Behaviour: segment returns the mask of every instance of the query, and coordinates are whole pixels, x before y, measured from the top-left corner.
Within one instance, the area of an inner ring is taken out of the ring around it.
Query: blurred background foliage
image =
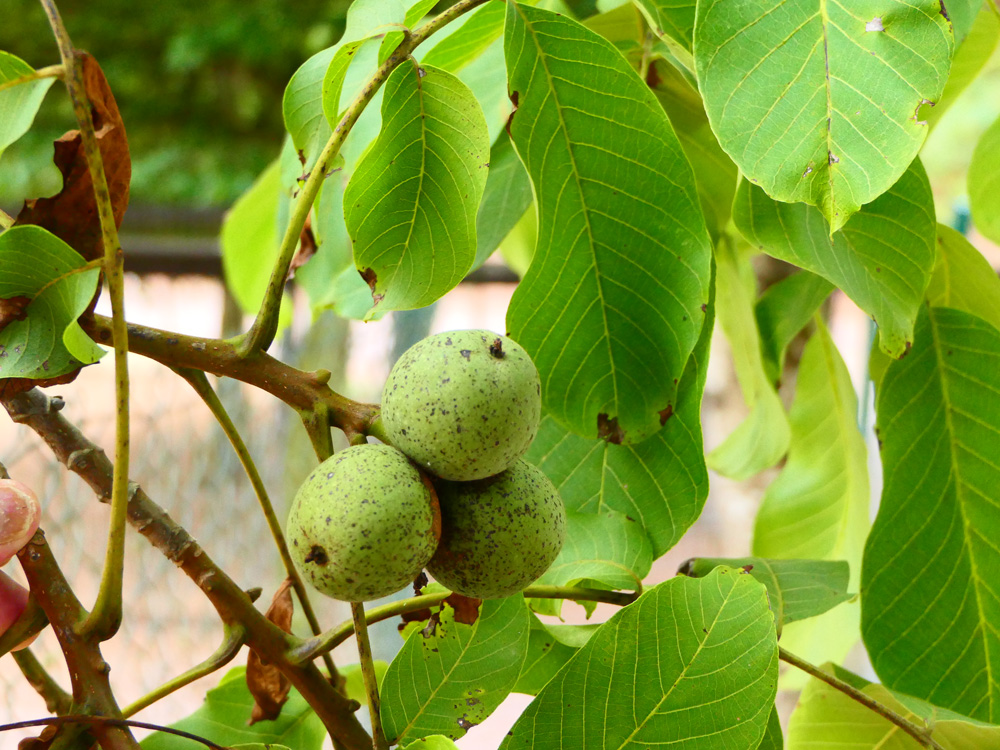
[[[62,0],[58,5],[76,46],[96,56],[112,86],[127,128],[133,160],[132,200],[138,203],[177,204],[203,206],[229,205],[278,153],[283,135],[280,101],[287,81],[304,59],[340,38],[350,0],[183,0],[138,4],[131,0],[101,0],[98,8],[92,0]],[[51,164],[52,141],[74,125],[66,93],[54,86],[29,133],[4,153],[0,204],[16,208],[24,197],[49,195],[61,188],[59,174]],[[13,53],[36,68],[60,62],[58,52],[38,0],[3,0],[0,22],[0,49]]]

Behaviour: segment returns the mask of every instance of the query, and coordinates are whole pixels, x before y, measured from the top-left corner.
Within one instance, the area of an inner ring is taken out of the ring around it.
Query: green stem
[[[556,598],[577,601],[594,601],[624,606],[633,602],[638,597],[638,593],[617,592],[576,587],[544,586],[530,586],[521,593],[527,598]],[[365,621],[370,625],[404,614],[426,609],[439,604],[453,593],[449,591],[442,591],[391,602],[368,610]],[[320,636],[303,642],[290,657],[295,663],[304,663],[315,659],[319,654],[332,650],[348,640],[355,631],[355,623],[347,620]]]
[[[48,618],[35,597],[29,593],[27,605],[14,623],[0,635],[0,655],[10,652],[21,643],[39,633],[49,624]]]
[[[28,648],[24,648],[11,654],[25,678],[44,700],[48,711],[56,715],[68,713],[72,707],[73,701],[72,696],[64,690],[51,676]]]
[[[218,670],[230,662],[237,654],[244,644],[246,639],[246,630],[239,626],[231,627],[227,625],[225,629],[225,639],[216,651],[204,661],[165,683],[123,709],[122,714],[123,718],[128,718],[174,692],[199,679]]]
[[[81,142],[86,158],[93,185],[104,250],[104,273],[107,280],[112,312],[116,405],[115,471],[111,495],[111,515],[106,553],[100,586],[94,607],[83,626],[83,634],[93,634],[100,640],[107,640],[117,632],[122,618],[122,594],[126,517],[129,494],[129,454],[130,448],[128,352],[128,338],[124,312],[123,254],[117,232],[108,184],[91,114],[91,106],[84,83],[81,64],[53,0],[41,0],[60,51],[65,82],[79,126]]]
[[[0,83],[0,92],[27,83],[37,80],[54,77],[61,78],[64,76],[65,68],[63,65],[54,65],[41,68],[36,70],[31,73]]]
[[[268,348],[276,335],[280,303],[290,266],[306,220],[329,168],[356,122],[394,69],[411,55],[417,46],[452,21],[487,1],[485,0],[461,0],[411,34],[407,34],[396,49],[371,77],[345,111],[312,169],[293,208],[259,312],[252,326],[239,345],[240,352],[246,356]]]
[[[361,602],[351,602],[354,629],[357,635],[357,644],[359,656],[367,697],[372,730],[373,750],[388,750],[388,745],[381,722],[380,711],[380,700],[378,690],[376,673],[375,673],[364,607]]]
[[[848,683],[822,670],[814,665],[787,651],[779,646],[779,658],[836,689],[884,718],[898,727],[924,747],[940,750],[945,749],[932,738],[930,729],[919,727]]]
[[[174,371],[190,384],[208,407],[228,438],[243,467],[257,498],[291,584],[296,593],[313,634],[318,635],[322,630],[301,577],[291,558],[283,532],[258,469],[242,437],[215,391],[211,386],[204,372],[196,369],[175,368]],[[324,654],[324,661],[332,677],[336,678],[337,672],[334,662],[328,654]]]
[[[386,432],[384,423],[382,420],[381,415],[373,420],[366,431],[367,435],[375,438],[387,445],[392,445],[392,442]]]

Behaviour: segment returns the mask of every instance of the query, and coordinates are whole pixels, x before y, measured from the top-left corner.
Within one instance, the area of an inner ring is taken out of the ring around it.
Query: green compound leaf
[[[600,439],[588,439],[570,433],[550,416],[543,416],[539,431],[525,458],[543,470],[558,488],[568,510],[598,513],[611,509],[640,522],[651,540],[654,558],[659,558],[675,545],[700,515],[708,493],[708,475],[702,444],[700,413],[715,313],[714,290],[699,340],[689,360],[680,385],[677,409],[656,435],[636,445],[616,445]]]
[[[954,56],[949,77],[940,101],[928,112],[924,110],[929,129],[933,129],[962,93],[976,78],[991,57],[1000,39],[1000,14],[994,10],[990,3],[983,3],[982,8],[976,18],[971,30],[959,47]],[[948,4],[949,12],[953,5]]]
[[[220,236],[223,272],[228,287],[242,310],[247,314],[256,314],[263,299],[280,245],[278,230],[283,196],[279,161],[275,161],[262,172],[251,186],[225,214]],[[283,297],[279,314],[279,330],[283,330],[291,321],[291,308]]]
[[[762,740],[775,697],[778,667],[777,646],[773,618],[768,608],[765,588],[751,577],[733,569],[718,568],[703,579],[677,577],[655,587],[603,624],[573,659],[539,693],[501,745],[502,750],[554,750],[635,749],[669,745],[694,750],[712,750],[723,747],[756,748]]]
[[[772,706],[771,714],[770,714],[764,736],[757,750],[783,750],[784,746],[784,738],[783,738],[779,715],[776,707]]]
[[[533,182],[539,221],[537,249],[530,268],[514,294],[506,319],[510,335],[527,349],[541,373],[545,409],[575,433],[588,437],[603,436],[620,443],[636,443],[658,432],[663,412],[676,409],[676,387],[701,329],[709,294],[710,246],[691,168],[664,112],[649,88],[610,42],[565,16],[510,2],[504,41],[511,95],[518,107],[510,123],[510,136]]]
[[[408,8],[416,4],[415,0],[355,0],[348,9],[346,27],[340,42],[315,54],[303,63],[291,78],[284,93],[282,108],[286,128],[305,165],[311,166],[332,134],[331,128],[324,116],[324,80],[329,66],[340,49],[352,43],[359,42],[392,26],[404,23]]]
[[[938,0],[917,0],[911,3],[845,3],[828,0],[745,2],[737,0],[706,0],[698,4],[694,49],[697,73],[709,118],[722,146],[749,179],[777,201],[803,202],[819,207],[832,233],[841,228],[854,212],[893,186],[914,159],[928,131],[921,109],[941,99],[955,45],[951,25]]]
[[[968,186],[972,216],[977,229],[984,235],[995,242],[1000,242],[1000,117],[984,133],[976,146],[968,172]]]
[[[591,587],[636,591],[641,589],[642,581],[650,571],[653,558],[649,539],[642,526],[623,514],[612,511],[605,511],[599,514],[569,511],[567,515],[567,536],[561,552],[550,567],[535,583],[542,585],[567,586],[581,584]],[[559,599],[543,599],[533,602],[532,607],[538,613],[560,616],[563,601]],[[594,606],[591,602],[588,611],[592,612]]]
[[[743,180],[738,188],[733,211],[734,222],[745,238],[768,254],[820,275],[840,288],[879,325],[881,347],[891,356],[901,356],[912,341],[914,324],[935,260],[934,242],[936,226],[933,199],[926,174],[919,161],[915,161],[891,189],[852,217],[832,238],[819,211],[806,205],[780,203],[768,197],[762,189]]]
[[[484,601],[478,618],[473,625],[455,623],[451,606],[445,606],[439,622],[428,628],[412,632],[401,650],[391,664],[383,682],[381,716],[389,743],[404,742],[438,733],[454,739],[461,737],[470,727],[483,721],[508,695],[517,681],[528,648],[530,619],[523,597],[516,595],[505,599]]]
[[[477,251],[473,268],[480,266],[497,248],[531,206],[533,201],[532,187],[524,168],[505,133],[501,133],[491,149],[489,171],[482,199],[477,216]]]
[[[169,726],[202,737],[222,746],[259,743],[290,747],[299,750],[320,750],[327,733],[322,722],[297,691],[292,689],[279,717],[273,721],[260,721],[248,726],[254,701],[246,685],[244,666],[229,670],[218,686],[208,691],[204,704],[188,717]],[[204,744],[163,733],[154,733],[140,743],[142,750],[204,750]]]
[[[754,316],[755,276],[746,253],[736,253],[726,241],[717,247],[717,298],[719,322],[730,344],[734,364],[744,399],[750,410],[748,417],[719,445],[707,455],[708,466],[722,475],[739,480],[747,479],[778,462],[787,451],[790,437],[788,421],[784,407],[765,368],[758,330]]]
[[[21,297],[31,300],[24,310],[22,319],[12,321],[0,330],[0,378],[48,379],[74,371],[82,365],[96,362],[104,353],[84,332],[76,320],[86,310],[98,288],[100,269],[83,270],[87,261],[67,244],[41,227],[24,225],[11,228],[0,235],[0,301]]]
[[[755,306],[755,316],[760,335],[764,367],[773,384],[781,380],[787,348],[798,334],[809,322],[833,289],[833,285],[821,277],[806,271],[799,271],[770,286],[758,299]]]
[[[790,410],[791,440],[787,463],[766,492],[755,523],[753,554],[770,558],[805,558],[847,561],[852,573],[850,591],[858,591],[862,549],[869,529],[870,495],[865,441],[857,426],[858,402],[849,373],[826,328],[817,317],[817,329],[804,349],[798,372],[795,399]],[[859,639],[859,604],[853,601],[815,619],[791,625],[783,631],[782,640],[787,648],[814,663],[829,660],[842,660]],[[789,671],[782,680],[805,681],[798,671]]]
[[[811,750],[830,747],[839,750],[920,750],[922,745],[901,731],[896,725],[821,680],[810,678],[789,720],[787,750]],[[852,685],[890,710],[919,726],[930,726],[933,730],[933,738],[944,750],[983,750],[1000,746],[1000,727],[985,724],[867,681],[840,668],[825,664],[824,669]]]
[[[694,577],[704,577],[720,565],[735,568],[749,568],[747,572],[766,587],[770,605],[775,617],[776,627],[779,637],[785,624],[818,616],[853,597],[848,591],[850,572],[848,564],[844,561],[797,559],[768,559],[757,557],[731,559],[715,558],[694,558],[681,567],[684,574]]]
[[[502,35],[506,11],[504,3],[490,2],[470,13],[464,20],[453,22],[457,28],[449,33],[447,28],[440,34],[444,37],[432,47],[420,58],[422,63],[453,72],[459,71],[478,57]]]
[[[519,677],[513,692],[529,695],[536,695],[585,644],[600,625],[551,625],[543,623],[536,617],[532,617],[527,655]]]
[[[700,95],[694,87],[677,68],[663,61],[654,61],[647,76],[656,80],[653,91],[668,115],[679,140],[693,167],[701,204],[709,230],[715,239],[724,231],[729,221],[738,179],[738,170],[730,158],[721,148],[709,124]]]
[[[696,3],[691,0],[633,0],[638,7],[644,12],[653,30],[660,36],[666,35],[690,52],[692,48]]]
[[[420,739],[405,746],[405,750],[458,750],[458,748],[452,740],[442,735],[434,735]]]
[[[921,314],[912,351],[887,369],[878,392],[877,409],[885,482],[881,504],[865,549],[862,573],[862,633],[874,667],[885,685],[979,720],[1000,723],[1000,552],[1000,461],[996,460],[1000,436],[1000,402],[997,375],[1000,370],[1000,332],[984,320],[963,311],[933,307]]]
[[[476,214],[486,182],[489,153],[488,131],[482,110],[471,91],[458,78],[447,72],[408,61],[399,66],[386,81],[382,110],[383,130],[374,145],[358,165],[344,193],[345,222],[353,242],[355,263],[371,287],[374,304],[380,311],[410,309],[428,305],[460,282],[471,266],[476,254]]]
[[[40,106],[48,90],[56,79],[49,77],[18,85],[0,92],[0,156],[4,150],[28,131]],[[34,72],[33,68],[21,59],[6,52],[0,51],[0,84],[11,81]]]
[[[963,310],[979,317],[1000,329],[1000,278],[987,260],[963,235],[947,226],[938,224],[938,258],[926,295],[928,303],[934,307],[947,307]]]

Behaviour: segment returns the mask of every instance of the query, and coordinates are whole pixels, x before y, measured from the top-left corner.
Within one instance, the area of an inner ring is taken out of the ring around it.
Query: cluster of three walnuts
[[[545,572],[560,551],[565,536],[566,514],[557,490],[539,469],[521,459],[537,433],[541,407],[539,374],[527,353],[512,340],[486,331],[455,331],[426,338],[407,351],[393,368],[383,390],[382,419],[391,445],[360,445],[343,450],[321,464],[300,487],[288,516],[287,533],[293,558],[307,580],[322,593],[343,601],[368,601],[403,589],[425,569],[447,588],[473,598],[500,598],[519,592]]]

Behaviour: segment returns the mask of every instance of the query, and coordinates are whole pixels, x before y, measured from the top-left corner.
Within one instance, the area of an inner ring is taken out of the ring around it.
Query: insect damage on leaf
[[[598,437],[605,440],[610,443],[618,445],[623,444],[625,437],[625,431],[619,426],[617,417],[609,418],[605,412],[598,415]]]
[[[666,408],[658,412],[659,416],[659,422],[661,426],[665,425],[668,420],[673,414],[673,405],[668,404]]]
[[[360,272],[362,278],[371,290],[372,294],[373,304],[378,305],[384,297],[384,294],[376,294],[377,279],[377,275],[373,268],[369,267]]]
[[[27,316],[26,309],[30,302],[28,297],[20,296],[17,296],[6,299],[0,299],[0,332],[10,323],[15,321],[24,320]]]

